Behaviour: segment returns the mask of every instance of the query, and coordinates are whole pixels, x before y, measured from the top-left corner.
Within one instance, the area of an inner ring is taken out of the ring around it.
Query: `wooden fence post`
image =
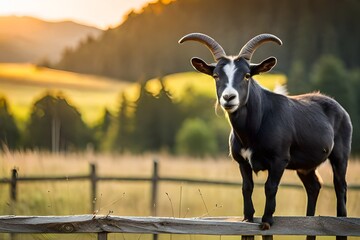
[[[94,212],[96,211],[96,207],[97,185],[97,180],[96,169],[96,165],[93,163],[91,163],[90,166],[90,172],[91,190],[91,202],[92,212]]]
[[[150,211],[152,216],[156,216],[157,214],[157,201],[158,183],[159,178],[158,173],[158,161],[155,159],[153,162],[153,172],[151,180],[151,202]]]
[[[157,201],[158,183],[159,178],[158,171],[158,161],[155,159],[153,162],[153,172],[151,182],[151,202],[150,211],[153,217],[157,215]],[[153,234],[153,240],[157,240],[158,238],[158,234]]]
[[[254,240],[255,238],[256,237],[252,236],[243,235],[242,237],[241,235],[241,240]]]
[[[11,213],[15,215],[15,203],[17,200],[17,183],[18,173],[16,168],[13,168],[11,172],[10,192],[11,209]],[[15,240],[16,238],[16,234],[14,233],[10,233],[10,238],[11,240]]]
[[[107,236],[107,232],[100,232],[102,233],[98,233],[98,240],[107,240],[108,239]]]
[[[11,184],[10,182],[11,186],[10,191],[11,200],[12,202],[16,202],[17,198],[17,178],[18,174],[16,168],[12,169],[11,180]]]

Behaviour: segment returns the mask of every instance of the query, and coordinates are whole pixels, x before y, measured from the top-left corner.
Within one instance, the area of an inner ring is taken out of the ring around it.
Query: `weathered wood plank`
[[[256,223],[241,222],[240,218],[179,218],[157,217],[138,217],[106,216],[79,215],[75,216],[0,216],[0,232],[5,233],[99,233],[103,232],[116,233],[153,233],[158,234],[162,233],[181,234],[231,235],[316,235],[321,236],[360,236],[360,218],[315,217],[275,217],[275,222],[271,229],[266,231],[260,230],[259,225],[260,219],[256,219]]]

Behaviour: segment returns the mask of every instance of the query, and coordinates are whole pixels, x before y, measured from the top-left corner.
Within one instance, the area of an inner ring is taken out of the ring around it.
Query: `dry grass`
[[[141,156],[126,155],[94,154],[90,152],[78,154],[63,154],[55,155],[48,153],[26,152],[0,154],[1,167],[0,171],[1,177],[9,177],[12,168],[17,167],[21,176],[44,175],[42,176],[87,174],[89,170],[89,163],[96,163],[99,175],[106,176],[151,176],[152,161],[158,158],[161,176],[183,177],[218,180],[239,181],[240,177],[237,164],[233,161],[226,157],[219,159],[190,159],[183,157],[150,154]],[[65,182],[19,183],[18,195],[19,199],[17,203],[13,204],[9,201],[9,187],[0,184],[0,189],[3,194],[0,197],[0,214],[35,215],[53,215],[90,214],[90,184],[86,181]],[[157,211],[159,216],[191,217],[208,216],[242,216],[242,195],[239,187],[226,187],[207,185],[199,185],[180,183],[161,183],[159,189]],[[126,182],[100,182],[98,186],[98,196],[96,202],[98,214],[108,214],[110,210],[113,215],[136,216],[143,216],[150,215],[150,184],[139,182],[132,183]],[[304,215],[305,211],[306,197],[304,190],[296,189],[280,188],[277,197],[277,206],[276,215]],[[335,195],[333,190],[323,189],[320,194],[317,211],[317,215],[335,215]],[[360,206],[358,202],[360,195],[360,191],[348,191],[348,216],[360,216]],[[347,176],[349,184],[360,184],[360,162],[350,162]],[[264,204],[264,192],[262,187],[255,187],[253,198],[257,217],[262,215]],[[318,169],[325,183],[332,184],[331,167],[326,162]],[[301,184],[294,171],[286,171],[282,182]],[[264,182],[266,178],[266,173],[260,173],[254,179],[259,182]],[[184,238],[195,239],[205,239],[205,236],[187,236]],[[121,235],[115,234],[109,239],[123,239]],[[84,235],[81,239],[94,239],[93,235]],[[136,239],[140,236],[126,235],[126,239]],[[163,235],[160,239],[169,239],[169,235]],[[149,235],[140,237],[150,239]],[[49,239],[58,239],[55,235]],[[219,239],[219,237],[211,237],[211,239]],[[226,239],[231,237],[221,237]]]
[[[92,153],[55,155],[48,153],[19,152],[0,155],[1,165],[0,172],[2,176],[8,177],[12,168],[17,167],[21,176],[44,175],[68,175],[87,174],[89,170],[89,163],[96,163],[99,176],[151,176],[152,161],[158,158],[160,169],[159,175],[163,176],[196,178],[203,179],[235,181],[240,181],[240,176],[237,164],[228,158],[218,159],[190,159],[183,157],[175,157],[163,155],[159,156],[153,155],[136,156],[128,155],[97,155]],[[174,205],[178,206],[180,187],[182,187],[182,201],[184,205],[183,209],[187,209],[186,204],[195,205],[201,207],[192,207],[187,216],[198,216],[204,214],[201,199],[197,189],[201,188],[204,198],[208,198],[208,206],[222,205],[222,209],[212,214],[241,215],[241,191],[235,187],[226,187],[173,183],[161,183],[159,194],[160,205],[159,209],[162,216],[172,216],[166,206],[170,206],[165,191],[172,198]],[[110,202],[119,200],[119,202],[134,198],[138,198],[146,207],[132,209],[128,208],[128,203],[122,210],[121,203],[116,203],[119,213],[124,212],[128,215],[149,215],[148,199],[150,185],[146,183],[129,183],[101,182],[98,193],[102,195],[101,203],[97,203],[104,213],[111,209]],[[280,188],[279,195],[291,192],[290,196],[294,196],[290,203],[281,204],[282,198],[278,197],[279,206],[290,206],[288,207],[279,207],[276,212],[280,215],[291,215],[295,214],[302,215],[304,211],[305,194],[303,190]],[[77,194],[84,192],[84,196],[88,195],[89,183],[85,182],[41,183],[35,183],[43,186],[44,198],[50,199],[49,194],[54,198],[58,188],[64,187],[67,191],[61,191],[64,195],[72,198],[72,185],[84,186]],[[334,215],[335,211],[332,206],[322,207],[333,204],[335,196],[331,190],[323,189],[317,214],[324,215]],[[360,168],[360,162],[350,162],[347,177],[349,184],[360,184],[359,172]],[[354,191],[349,191],[349,216],[360,216],[360,207],[351,200],[360,196]],[[325,163],[318,169],[325,184],[332,184],[332,172],[329,164]],[[287,171],[281,182],[301,184],[294,171]],[[262,208],[263,198],[263,189],[259,187],[254,195],[254,200],[259,202],[257,209]],[[267,175],[264,171],[255,176],[256,182],[264,182]],[[34,183],[24,183],[19,185],[19,197],[27,195],[22,193],[21,185],[30,185],[23,188],[28,190]],[[292,207],[297,200],[302,209]],[[85,207],[83,213],[90,213]],[[260,216],[262,210],[258,211]],[[141,193],[135,194],[138,190]],[[291,210],[290,214],[285,213]],[[63,206],[64,211],[67,206]]]

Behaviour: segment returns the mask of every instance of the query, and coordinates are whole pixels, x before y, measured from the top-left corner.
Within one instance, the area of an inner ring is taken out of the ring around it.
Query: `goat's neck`
[[[264,112],[265,96],[264,91],[266,91],[253,80],[251,80],[249,94],[247,103],[239,108],[237,111],[229,115],[229,117],[231,124],[236,136],[240,141],[244,147],[250,147],[260,128]]]

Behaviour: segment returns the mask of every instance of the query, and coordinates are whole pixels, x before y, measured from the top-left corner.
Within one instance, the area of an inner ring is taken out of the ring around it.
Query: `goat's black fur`
[[[272,216],[275,210],[275,197],[278,185],[285,168],[289,169],[298,170],[298,174],[304,185],[308,195],[308,204],[307,215],[314,216],[316,201],[321,185],[314,170],[329,157],[334,173],[334,183],[338,200],[337,216],[346,216],[346,185],[345,176],[348,156],[350,152],[351,136],[352,128],[349,116],[343,108],[333,99],[318,93],[308,94],[292,97],[286,97],[266,90],[260,87],[255,81],[251,79],[249,96],[247,104],[233,113],[229,114],[232,130],[230,138],[231,155],[239,163],[243,179],[244,211],[245,219],[253,220],[254,209],[251,202],[251,195],[253,187],[253,181],[251,171],[257,172],[263,170],[269,170],[269,176],[265,186],[266,204],[263,222],[273,223]],[[243,148],[252,150],[251,163],[240,154]]]

